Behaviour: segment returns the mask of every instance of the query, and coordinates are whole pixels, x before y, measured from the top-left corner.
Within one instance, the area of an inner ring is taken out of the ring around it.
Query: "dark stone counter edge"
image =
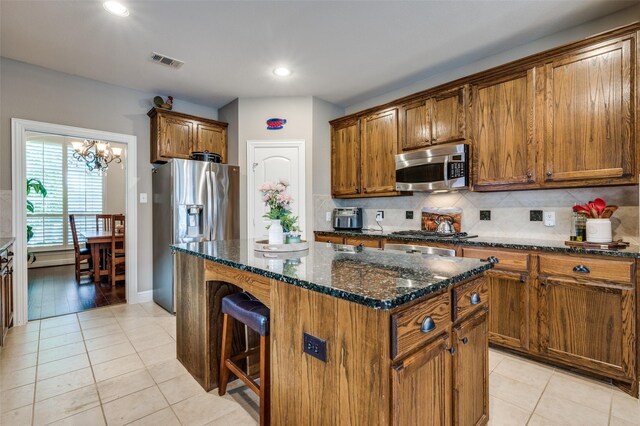
[[[375,234],[345,231],[314,231],[314,235],[357,237],[360,238],[380,238],[391,239],[400,241],[428,243],[429,242],[481,247],[489,247],[549,252],[583,254],[622,257],[640,258],[640,251],[636,252],[632,251],[608,249],[577,248],[566,246],[560,246],[548,245],[515,243],[503,242],[483,241],[481,237],[469,239],[462,239],[440,238],[436,237],[427,239],[409,237],[398,235],[393,235],[385,233]]]
[[[172,250],[215,262],[227,266],[284,282],[299,287],[341,299],[353,302],[375,309],[388,310],[402,305],[427,295],[435,293],[454,284],[476,276],[493,267],[492,263],[487,263],[455,276],[395,298],[383,300],[375,299],[342,290],[315,284],[305,280],[294,278],[257,268],[246,265],[178,247],[171,245]]]
[[[0,238],[0,252],[5,250],[6,249],[12,244],[14,243],[15,239],[11,237],[6,237],[8,238]]]

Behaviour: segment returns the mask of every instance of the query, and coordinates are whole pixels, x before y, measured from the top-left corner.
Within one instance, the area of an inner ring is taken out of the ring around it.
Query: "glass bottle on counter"
[[[582,242],[586,241],[586,218],[583,214],[573,211],[571,220],[570,239],[572,241]],[[578,203],[574,204],[577,205]]]

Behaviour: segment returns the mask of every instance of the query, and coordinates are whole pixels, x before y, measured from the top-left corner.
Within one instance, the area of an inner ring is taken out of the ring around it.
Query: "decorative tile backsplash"
[[[382,224],[385,230],[420,229],[420,212],[423,207],[459,207],[463,209],[462,218],[462,231],[488,237],[499,237],[503,236],[557,240],[568,240],[572,208],[575,203],[585,203],[597,197],[603,198],[607,203],[620,206],[611,219],[614,239],[622,239],[636,245],[640,242],[639,229],[639,186],[628,186],[520,191],[483,193],[466,191],[440,194],[416,193],[411,196],[362,199],[333,199],[327,195],[314,195],[315,230],[332,230],[331,223],[325,220],[325,212],[329,212],[335,207],[363,207],[365,228],[380,229],[375,220],[375,210],[384,210],[385,218]],[[547,228],[542,221],[530,221],[530,210],[554,211],[556,216],[556,226]],[[480,220],[480,210],[491,210],[490,220]],[[405,219],[407,209],[414,211],[414,219]]]
[[[0,190],[0,237],[7,237],[12,236],[11,225],[11,217],[12,213],[11,206],[11,194],[12,194],[11,190]]]

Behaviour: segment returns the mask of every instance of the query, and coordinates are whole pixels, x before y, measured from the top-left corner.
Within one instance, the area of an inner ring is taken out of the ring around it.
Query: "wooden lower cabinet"
[[[316,235],[315,237],[315,241],[318,242],[324,242],[338,244],[344,244],[344,237],[339,236],[325,235]]]
[[[13,325],[13,275],[12,246],[11,246],[0,253],[0,346],[4,346],[4,341],[9,328]]]
[[[529,305],[530,279],[528,274],[502,271],[492,271],[486,274],[489,285],[490,300],[489,305],[491,309],[489,313],[488,325],[489,337],[491,341],[506,347],[525,350],[529,348]]]
[[[635,339],[634,298],[632,289],[617,288],[603,283],[584,283],[571,280],[541,277],[540,284],[540,348],[546,356],[595,372],[623,379],[633,377],[635,369]]]
[[[449,349],[450,336],[445,333],[420,350],[404,359],[392,367],[392,395],[393,413],[392,424],[396,426],[415,425],[442,426],[451,424],[451,390],[452,356]]]
[[[485,307],[477,314],[455,326],[453,336],[456,350],[453,357],[454,424],[463,426],[472,425],[482,425],[488,423],[489,413],[489,387],[487,313],[489,309]]]

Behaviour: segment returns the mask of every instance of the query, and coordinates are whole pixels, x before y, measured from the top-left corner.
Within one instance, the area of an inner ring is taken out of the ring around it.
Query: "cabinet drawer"
[[[435,337],[447,329],[451,323],[451,300],[448,292],[434,298],[408,308],[391,316],[391,357],[395,359],[406,354],[415,348]]]
[[[363,238],[355,238],[345,237],[345,244],[350,245],[354,245],[356,246],[362,244],[366,247],[376,248],[380,248],[381,246],[381,240],[379,239]]]
[[[489,299],[489,287],[486,279],[482,277],[454,289],[453,293],[455,302],[455,316],[454,320],[457,320],[481,307],[486,305]]]
[[[551,255],[539,255],[539,266],[540,274],[549,275],[558,275],[576,278],[612,281],[631,285],[633,281],[634,262],[631,260],[617,260],[606,258],[590,258],[569,256]]]
[[[498,260],[493,269],[499,270],[520,271],[527,272],[529,265],[529,255],[528,253],[489,249],[463,247],[463,257],[477,258],[479,259],[486,260],[492,256]]]
[[[315,237],[315,241],[318,242],[326,242],[338,244],[343,244],[344,238],[340,236],[322,235],[316,235]]]

